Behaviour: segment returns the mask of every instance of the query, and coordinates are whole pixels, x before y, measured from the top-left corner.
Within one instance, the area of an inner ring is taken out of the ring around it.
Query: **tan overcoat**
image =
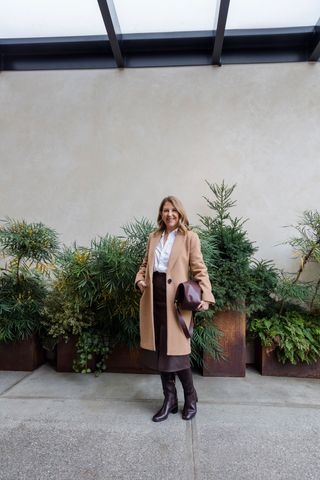
[[[167,355],[185,355],[190,353],[190,339],[186,338],[177,321],[174,300],[178,284],[189,279],[189,272],[191,272],[193,279],[199,283],[202,291],[202,300],[212,303],[216,302],[215,301],[211,291],[211,286],[206,267],[202,256],[199,237],[195,232],[189,231],[185,234],[178,231],[175,239],[173,245],[169,260],[166,279],[167,283],[166,296],[167,294]],[[155,351],[155,340],[153,316],[153,272],[155,249],[161,237],[161,232],[155,232],[150,235],[144,259],[136,276],[135,284],[141,280],[145,280],[146,286],[140,300],[140,325],[141,347],[148,350]],[[190,311],[182,311],[186,323],[189,327],[192,314]]]

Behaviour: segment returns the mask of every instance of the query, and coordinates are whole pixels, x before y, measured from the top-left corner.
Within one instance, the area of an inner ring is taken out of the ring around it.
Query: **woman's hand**
[[[140,280],[137,284],[138,287],[141,293],[143,293],[146,287],[146,283],[142,280]]]
[[[209,309],[209,303],[205,301],[202,300],[197,309],[199,311],[204,311]]]

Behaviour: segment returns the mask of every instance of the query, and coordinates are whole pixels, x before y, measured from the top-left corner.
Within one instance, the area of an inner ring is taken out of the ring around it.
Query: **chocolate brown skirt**
[[[142,349],[142,360],[146,367],[162,372],[174,372],[190,368],[190,364],[189,355],[167,355],[167,316],[166,293],[166,274],[164,273],[155,272],[153,275],[153,287],[154,323],[155,335],[156,351]]]

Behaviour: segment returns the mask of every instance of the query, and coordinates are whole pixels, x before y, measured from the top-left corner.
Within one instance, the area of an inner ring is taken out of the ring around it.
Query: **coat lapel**
[[[157,245],[159,241],[161,236],[161,232],[157,232],[151,237],[150,241],[149,250],[148,260],[148,264],[149,274],[150,278],[152,278],[153,272],[154,263],[155,251]]]

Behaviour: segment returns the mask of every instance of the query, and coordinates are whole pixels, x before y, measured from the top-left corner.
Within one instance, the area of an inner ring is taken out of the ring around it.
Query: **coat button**
[[[172,281],[172,279],[168,279],[168,283],[169,285]]]

